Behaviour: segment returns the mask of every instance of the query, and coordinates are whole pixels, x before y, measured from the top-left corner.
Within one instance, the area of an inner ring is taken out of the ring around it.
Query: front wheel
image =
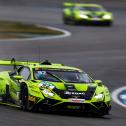
[[[7,86],[6,84],[5,93],[2,97],[2,102],[10,102],[10,88],[8,84]]]
[[[75,19],[74,17],[70,17],[68,18],[64,16],[63,17],[63,23],[67,25],[77,25],[78,23]]]
[[[108,21],[103,24],[106,26],[112,26],[113,22],[109,21]]]
[[[29,106],[28,95],[28,90],[27,85],[24,85],[23,88],[22,87],[20,94],[21,92],[20,96],[21,94],[21,99],[20,97],[21,103],[21,109],[25,111],[28,111],[29,110]]]

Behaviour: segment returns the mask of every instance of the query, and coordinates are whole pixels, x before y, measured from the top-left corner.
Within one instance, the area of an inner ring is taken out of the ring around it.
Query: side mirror
[[[94,82],[98,84],[98,86],[102,86],[102,83],[104,83],[100,80],[95,80]]]
[[[16,76],[13,76],[13,78],[19,81],[19,80],[23,79],[23,77],[18,75],[14,75]]]

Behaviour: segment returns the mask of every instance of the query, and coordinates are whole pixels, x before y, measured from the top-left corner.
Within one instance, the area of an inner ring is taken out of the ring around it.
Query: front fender
[[[29,81],[25,81],[27,82],[21,83],[27,85],[28,91],[28,95],[31,96],[42,99],[44,99],[44,97],[42,93],[41,92],[41,91],[37,85],[39,84]]]

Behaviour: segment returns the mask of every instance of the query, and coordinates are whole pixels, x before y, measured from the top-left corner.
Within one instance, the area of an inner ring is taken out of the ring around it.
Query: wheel
[[[21,96],[20,95],[21,105],[21,109],[25,111],[29,111],[30,110],[29,107],[28,94],[28,90],[27,85],[24,85],[22,89],[21,90],[20,94]]]
[[[69,24],[69,20],[63,16],[63,23],[67,25]]]
[[[10,96],[9,85],[6,85],[5,92],[5,93],[2,98],[2,101],[5,102],[9,102]]]
[[[106,22],[105,21],[105,26],[112,26],[113,23],[110,21]]]
[[[6,85],[6,94],[5,95],[6,99],[9,99],[10,97],[9,85]]]
[[[67,18],[64,16],[63,15],[63,20],[64,24],[69,25],[77,25],[79,23],[75,21],[74,17]]]
[[[63,23],[67,25],[68,24],[70,23],[65,19],[63,19]]]

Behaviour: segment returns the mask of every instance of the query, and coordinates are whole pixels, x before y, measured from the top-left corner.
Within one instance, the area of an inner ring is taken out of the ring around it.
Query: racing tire
[[[63,18],[63,23],[67,25],[71,24],[69,19],[68,19],[64,17]]]
[[[5,92],[5,93],[2,98],[3,103],[4,102],[8,102],[10,97],[9,85],[6,85]]]
[[[110,21],[109,22],[105,22],[104,25],[107,26],[112,26],[113,23]]]
[[[20,95],[21,104],[20,102],[21,106],[21,109],[24,111],[30,111],[31,109],[29,107],[28,94],[28,90],[27,85],[24,85],[22,89],[21,90],[21,95],[20,93],[21,97]]]
[[[79,23],[76,21],[75,20],[72,16],[72,18],[67,18],[63,17],[63,23],[67,25],[77,25]]]
[[[67,25],[68,24],[70,23],[66,20],[68,19],[64,19],[63,22],[63,23]]]
[[[6,96],[5,94],[6,99],[9,99],[10,96],[9,85],[6,85]]]
[[[101,113],[96,113],[92,116],[99,117],[104,117],[106,115],[110,115],[109,112],[109,110],[104,111],[103,113],[99,112]]]

